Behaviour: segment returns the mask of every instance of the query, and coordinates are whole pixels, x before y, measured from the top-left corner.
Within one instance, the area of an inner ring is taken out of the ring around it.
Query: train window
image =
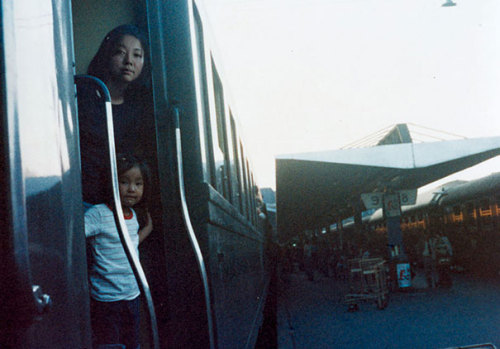
[[[248,217],[248,190],[246,184],[246,169],[245,152],[244,152],[242,143],[240,142],[239,146],[240,148],[240,152],[241,160],[240,164],[241,168],[240,181],[240,186],[242,195],[241,199],[242,205],[242,211],[245,216]]]
[[[65,107],[58,98],[60,93],[58,83],[54,78],[58,69],[58,57],[54,52],[54,34],[51,22],[42,27],[43,16],[52,17],[52,11],[39,16],[40,22],[33,22],[33,26],[37,25],[44,29],[37,32],[30,29],[29,25],[22,26],[24,18],[33,18],[42,7],[29,10],[27,4],[12,2],[12,9],[16,14],[15,32],[19,39],[13,49],[16,64],[7,70],[17,72],[10,77],[15,80],[15,86],[20,92],[16,97],[18,112],[18,126],[21,134],[20,143],[20,149],[23,162],[23,174],[28,178],[55,178],[61,176],[62,165],[65,171],[69,165],[67,161],[69,154],[59,153],[60,149],[67,149],[67,145],[57,144],[57,136],[61,131],[62,116],[66,113]],[[33,64],[33,57],[37,57],[38,64]],[[28,210],[28,215],[35,213]],[[61,164],[61,158],[66,160]],[[28,225],[31,220],[28,216]]]
[[[470,202],[466,204],[466,212],[468,216],[473,216],[474,214],[474,207],[473,203]]]
[[[460,206],[457,205],[453,207],[453,214],[455,215],[459,215],[461,214],[461,210]]]
[[[241,185],[243,194],[242,200],[243,206],[243,213],[246,218],[248,218],[248,211],[249,213],[248,204],[248,194],[247,181],[246,166],[245,153],[241,147],[241,143],[240,145],[242,157],[242,165],[241,163],[242,169],[242,181]]]
[[[254,176],[252,172],[250,172],[250,176],[251,194],[252,199],[251,204],[252,202],[251,211],[252,221],[255,225],[257,221],[257,207],[256,202],[258,193],[258,189],[255,183]]]
[[[249,173],[249,164],[247,159],[245,159],[245,169],[244,173],[245,177],[245,190],[247,194],[247,207],[246,216],[250,221],[251,219],[251,206],[252,208],[251,202],[251,198],[252,196],[250,183],[249,178],[250,178]]]
[[[253,223],[255,223],[255,189],[253,182],[253,175],[251,171],[249,169],[249,179],[250,199],[250,221]]]
[[[232,144],[234,155],[234,170],[231,172],[235,175],[235,179],[233,182],[233,193],[236,195],[235,202],[238,206],[239,211],[243,213],[242,199],[241,184],[241,170],[240,165],[241,161],[240,156],[238,149],[239,149],[234,118],[230,111],[230,120],[231,128]]]
[[[257,189],[257,188],[255,184],[253,172],[250,172],[250,181],[252,198],[251,202],[252,204],[251,209],[251,213],[252,221],[255,225],[257,221],[256,218],[257,217],[256,210]]]
[[[480,206],[481,210],[490,210],[490,204],[489,199],[486,198],[486,199],[481,200],[480,202]]]
[[[482,217],[489,217],[492,215],[492,211],[490,206],[490,202],[488,198],[484,199],[482,199],[479,204],[480,205],[479,214]]]
[[[197,79],[197,84],[196,88],[200,105],[198,105],[200,138],[201,158],[204,170],[204,179],[215,187],[216,186],[215,165],[212,139],[209,107],[207,79],[205,47],[204,42],[204,37],[202,23],[197,9],[195,5],[194,10],[194,22],[196,38],[196,43],[195,67]]]
[[[230,175],[228,147],[227,130],[225,116],[225,105],[222,82],[216,69],[215,65],[212,60],[212,67],[215,103],[218,148],[223,154],[224,158],[222,163],[216,163],[217,178],[218,182],[217,188],[222,190],[222,194],[226,199],[231,200],[230,187]]]
[[[235,141],[236,133],[234,121],[232,113],[229,107],[226,111],[227,118],[225,118],[227,135],[226,133],[227,147],[227,172],[229,180],[229,188],[230,202],[234,204],[234,205],[238,205],[238,196],[237,173],[236,171],[237,167],[237,149]]]

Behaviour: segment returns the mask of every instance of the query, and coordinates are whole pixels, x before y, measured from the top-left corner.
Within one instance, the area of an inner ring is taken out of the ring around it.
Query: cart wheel
[[[359,308],[358,304],[354,303],[350,303],[352,304],[349,304],[348,308],[348,312],[355,312],[359,310]]]

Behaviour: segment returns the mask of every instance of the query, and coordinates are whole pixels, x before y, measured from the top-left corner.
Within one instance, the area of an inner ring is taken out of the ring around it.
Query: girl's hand
[[[140,243],[146,239],[152,231],[153,229],[153,225],[151,217],[149,211],[147,214],[147,224],[138,232],[139,238],[139,243]]]

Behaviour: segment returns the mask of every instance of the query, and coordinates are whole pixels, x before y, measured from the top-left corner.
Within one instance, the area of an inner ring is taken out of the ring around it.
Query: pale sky
[[[233,110],[243,130],[245,142],[251,157],[256,178],[261,187],[275,187],[275,155],[336,149],[396,123],[411,123],[464,136],[470,138],[500,136],[500,3],[496,0],[456,0],[457,7],[442,7],[443,0],[205,0],[205,7],[217,45],[217,57],[232,97]],[[465,179],[482,176],[500,170],[500,158],[458,176]]]

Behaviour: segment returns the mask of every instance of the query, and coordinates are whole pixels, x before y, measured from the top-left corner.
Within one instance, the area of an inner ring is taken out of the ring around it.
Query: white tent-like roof
[[[353,215],[353,207],[363,208],[360,198],[361,193],[380,192],[389,187],[393,190],[414,189],[494,157],[500,154],[500,137],[487,138],[444,141],[428,143],[410,143],[382,145],[366,148],[328,151],[278,156],[276,160],[276,182],[278,235],[280,242],[285,242],[295,235],[307,229],[321,228]]]

